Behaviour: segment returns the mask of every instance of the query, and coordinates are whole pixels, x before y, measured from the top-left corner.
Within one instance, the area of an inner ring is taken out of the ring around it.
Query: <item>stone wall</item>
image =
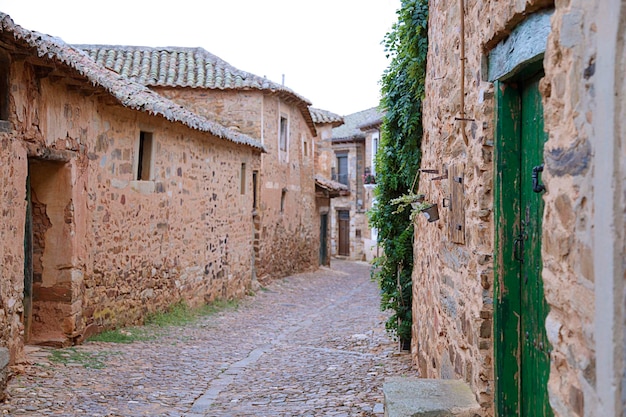
[[[2,346],[8,348],[12,363],[21,354],[23,346],[23,327],[22,318],[24,309],[22,304],[24,280],[24,256],[23,235],[26,207],[24,195],[24,187],[27,169],[25,149],[13,140],[10,134],[0,132],[0,192],[2,197],[0,201],[0,211],[2,215],[2,221],[0,225],[0,242],[17,242],[17,244],[0,244],[0,274],[3,278],[0,282],[0,295],[2,302],[0,309],[0,342]]]
[[[33,205],[34,257],[33,320],[30,333],[33,341],[54,339],[60,343],[71,343],[101,328],[137,323],[148,313],[182,300],[195,304],[219,298],[240,297],[250,287],[252,278],[252,171],[261,169],[259,152],[154,116],[128,109],[112,102],[107,95],[82,94],[79,89],[66,86],[63,78],[39,77],[31,64],[19,59],[11,65],[10,121],[12,126],[0,135],[0,164],[3,219],[0,225],[2,268],[0,330],[0,344],[9,347],[11,362],[20,357],[25,337],[24,261],[24,244],[26,209],[26,180],[30,170]],[[152,171],[149,180],[136,181],[138,146],[141,131],[152,133],[153,151],[147,159]]]
[[[600,6],[594,2],[574,1],[557,5],[552,21],[552,29],[544,62],[546,73],[542,86],[545,108],[545,125],[550,137],[545,150],[546,171],[543,180],[550,185],[545,200],[543,248],[545,292],[551,309],[546,325],[553,348],[549,386],[551,404],[557,416],[588,415],[599,406],[611,411],[595,411],[600,415],[623,415],[611,404],[611,392],[620,391],[615,373],[622,369],[625,353],[614,345],[623,331],[624,308],[622,302],[610,300],[623,286],[624,269],[623,264],[624,248],[613,241],[623,238],[623,171],[619,172],[617,159],[624,160],[617,147],[623,150],[624,135],[611,130],[620,123],[619,106],[624,100],[624,93],[613,78],[623,79],[623,63],[620,69],[613,56],[623,57],[623,50],[617,51],[617,33],[608,30],[620,16],[620,8],[614,3]],[[614,226],[605,226],[607,222],[615,222]],[[613,46],[607,50],[604,44]],[[609,292],[602,290],[608,286]]]
[[[493,191],[494,97],[493,84],[485,81],[484,67],[485,49],[503,39],[525,15],[545,5],[538,2],[518,2],[514,3],[467,1],[465,5],[465,109],[460,108],[460,38],[449,34],[458,32],[461,15],[458,1],[430,2],[429,47],[426,97],[424,101],[424,128],[422,168],[439,170],[437,174],[421,174],[418,190],[426,195],[426,200],[439,203],[441,220],[430,224],[419,215],[415,229],[415,239],[413,355],[421,376],[435,378],[461,378],[469,382],[487,416],[493,413],[493,259]],[[459,167],[463,173],[465,219],[465,244],[452,243],[449,232],[450,212],[442,208],[442,201],[450,195],[449,179],[432,180],[453,166]],[[465,130],[469,146],[465,146],[461,128]],[[459,122],[460,117],[474,120]]]
[[[429,201],[439,202],[441,221],[429,224],[421,217],[416,221],[415,240],[413,356],[422,377],[462,378],[469,382],[487,417],[494,414],[493,301],[493,258],[494,88],[487,80],[487,57],[492,48],[525,18],[545,7],[555,6],[543,64],[546,77],[539,83],[544,107],[545,128],[549,137],[544,150],[545,166],[543,180],[546,185],[542,246],[544,292],[550,311],[545,325],[552,348],[548,388],[550,404],[556,416],[621,415],[624,405],[622,374],[626,355],[624,348],[623,265],[624,247],[623,241],[624,205],[623,132],[618,131],[624,91],[620,82],[624,64],[617,57],[623,56],[623,14],[617,2],[609,2],[604,10],[593,1],[527,1],[505,2],[470,0],[465,2],[465,109],[461,109],[460,42],[458,32],[460,21],[459,1],[438,0],[430,3],[429,48],[424,115],[423,168],[442,170],[456,165],[464,168],[465,244],[451,243],[447,210],[441,211],[441,202],[450,192],[448,180],[432,181],[432,175],[421,174],[419,189]],[[597,215],[602,211],[609,217],[608,223]],[[464,145],[462,128],[469,143]],[[473,120],[459,122],[458,116]],[[595,73],[603,69],[601,78]]]
[[[287,103],[278,97],[266,95],[263,101],[263,142],[268,152],[262,155],[262,166],[260,174],[260,206],[257,211],[260,221],[260,249],[256,267],[259,279],[270,279],[279,278],[293,273],[317,268],[319,260],[319,217],[315,211],[315,194],[313,142],[313,136],[300,111],[292,104]],[[279,150],[280,115],[288,120],[289,135],[287,153]],[[308,148],[305,154],[303,147],[306,142]]]
[[[104,113],[117,122],[99,133],[91,157],[95,162],[90,165],[88,199],[86,203],[93,216],[90,233],[92,238],[90,254],[94,268],[86,272],[85,315],[94,318],[96,324],[137,322],[145,313],[183,298],[195,304],[220,298],[225,299],[240,297],[251,284],[252,242],[252,169],[258,169],[260,159],[252,151],[164,123],[159,123],[141,115],[130,115],[120,110]],[[139,130],[152,132],[155,143],[153,181],[133,181],[132,172]]]
[[[331,139],[332,137],[332,125],[328,124],[322,125],[320,124],[316,126],[318,133],[315,139],[314,145],[315,173],[322,175],[324,178],[331,179],[332,175],[332,169],[334,157],[334,153],[332,149]]]
[[[376,229],[372,230],[370,227],[368,218],[366,213],[364,220],[365,224],[362,235],[363,241],[363,251],[365,260],[370,261],[382,254],[377,240],[378,238]],[[375,152],[378,150],[380,141],[380,133],[379,128],[366,131],[364,165],[367,169],[369,166],[369,173],[375,175]],[[372,207],[375,198],[374,193],[375,184],[363,184],[364,190],[363,196],[364,204],[364,208],[366,212]],[[374,148],[374,142],[376,139],[376,148]]]
[[[182,104],[196,113],[202,115],[227,127],[232,128],[262,141],[264,116],[263,99],[264,95],[261,91],[215,90],[192,88],[152,87],[152,89],[169,98]]]
[[[262,156],[262,164],[259,174],[259,204],[255,212],[256,253],[255,271],[260,280],[284,277],[292,273],[305,271],[317,267],[319,244],[319,219],[315,212],[314,154],[313,135],[299,109],[292,103],[288,103],[276,96],[259,91],[213,90],[170,88],[154,88],[159,92],[203,115],[260,140],[268,152]],[[289,141],[288,152],[279,150],[279,122],[281,115],[288,117]]]

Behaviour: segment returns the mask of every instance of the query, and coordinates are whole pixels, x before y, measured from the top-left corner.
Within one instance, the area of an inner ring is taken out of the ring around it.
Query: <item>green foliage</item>
[[[107,330],[89,337],[88,341],[98,342],[121,343],[132,343],[136,341],[145,341],[155,339],[158,335],[158,328],[176,326],[183,326],[187,324],[192,323],[201,318],[226,310],[235,310],[239,303],[235,300],[217,300],[209,304],[205,304],[196,308],[189,307],[185,302],[181,301],[170,306],[167,310],[161,311],[148,315],[144,321],[146,326],[135,327]]]
[[[155,336],[151,334],[145,328],[139,327],[131,327],[129,328],[106,330],[100,333],[90,336],[88,340],[95,342],[105,342],[112,343],[129,344],[138,341],[154,340]]]
[[[181,326],[193,322],[201,317],[207,316],[226,309],[235,309],[237,306],[237,301],[233,300],[229,301],[217,300],[212,303],[205,304],[198,308],[192,309],[184,301],[171,305],[168,310],[149,315],[145,320],[145,324],[162,327],[167,326]]]
[[[390,202],[414,191],[420,160],[420,148],[422,136],[422,101],[424,97],[424,86],[428,41],[427,36],[428,0],[402,0],[401,7],[397,12],[398,20],[386,36],[384,42],[385,48],[392,61],[382,77],[382,97],[381,106],[386,112],[383,122],[380,148],[376,158],[377,186],[376,191],[377,205],[369,212],[371,224],[378,229],[380,240],[385,254],[374,261],[373,276],[378,282],[382,292],[381,306],[383,310],[392,309],[394,313],[386,324],[388,330],[395,334],[405,346],[411,338],[411,316],[413,253],[413,224],[410,211],[399,210]]]

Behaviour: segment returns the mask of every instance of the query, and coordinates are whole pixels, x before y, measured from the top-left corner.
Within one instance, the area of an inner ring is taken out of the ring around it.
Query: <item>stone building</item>
[[[260,170],[263,145],[248,135],[219,125],[128,79],[103,68],[84,53],[55,38],[20,28],[6,15],[0,14],[0,183],[2,220],[0,226],[0,366],[19,358],[25,343],[71,344],[102,328],[139,322],[144,315],[183,299],[192,304],[243,295],[252,283],[254,178],[253,172]]]
[[[429,223],[422,217],[416,221],[414,251],[413,357],[421,377],[467,380],[486,416],[622,416],[626,411],[625,289],[626,141],[626,82],[626,7],[623,2],[551,1],[440,0],[429,2],[429,48],[423,116],[424,132],[419,190],[440,207],[440,221]]]
[[[319,265],[319,228],[315,208],[314,154],[313,141],[317,134],[309,108],[310,102],[284,86],[238,69],[202,48],[156,48],[133,46],[77,45],[98,63],[173,100],[194,112],[254,138],[259,138],[266,151],[262,156],[260,167],[247,167],[253,175],[255,242],[254,271],[261,281],[315,268]]]
[[[316,194],[316,213],[319,217],[319,234],[320,238],[319,261],[320,265],[330,266],[331,250],[331,234],[330,230],[331,206],[331,199],[336,197],[349,195],[350,192],[347,185],[331,180],[332,172],[331,166],[333,154],[331,144],[332,129],[343,124],[343,117],[328,111],[311,107],[310,112],[313,120],[316,126],[317,135],[314,139],[314,155]]]
[[[376,155],[379,147],[383,114],[379,112],[363,123],[356,127],[365,134],[365,166],[363,175],[364,199],[365,211],[369,210],[376,202],[374,191],[376,184],[376,169],[375,165]],[[370,261],[381,255],[382,248],[379,246],[377,229],[368,226],[362,231],[363,251],[363,256],[365,260]]]
[[[373,252],[370,233],[366,211],[370,208],[373,195],[373,187],[365,181],[372,183],[373,175],[372,140],[378,141],[381,114],[376,107],[344,116],[344,124],[333,129],[330,144],[325,150],[330,156],[331,173],[332,179],[347,186],[351,194],[333,199],[331,205],[331,235],[332,255],[359,260],[370,260]]]

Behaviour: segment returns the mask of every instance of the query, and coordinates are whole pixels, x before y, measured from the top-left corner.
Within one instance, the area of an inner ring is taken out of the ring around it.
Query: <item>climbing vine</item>
[[[397,12],[398,20],[384,38],[385,49],[392,62],[382,75],[382,93],[381,108],[386,112],[381,129],[381,142],[376,158],[377,185],[376,192],[377,204],[369,211],[371,225],[377,228],[384,254],[374,261],[373,276],[379,284],[381,291],[381,309],[394,311],[386,324],[387,329],[396,335],[405,348],[411,341],[412,307],[413,223],[410,219],[410,211],[397,212],[391,201],[413,190],[420,162],[420,148],[422,136],[422,101],[424,97],[424,86],[428,40],[427,36],[428,0],[401,0],[401,8]]]

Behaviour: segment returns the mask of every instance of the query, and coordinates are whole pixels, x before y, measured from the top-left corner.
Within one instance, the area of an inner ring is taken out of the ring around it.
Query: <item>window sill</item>
[[[155,182],[153,181],[134,180],[129,182],[131,189],[141,194],[151,194],[155,192]]]

